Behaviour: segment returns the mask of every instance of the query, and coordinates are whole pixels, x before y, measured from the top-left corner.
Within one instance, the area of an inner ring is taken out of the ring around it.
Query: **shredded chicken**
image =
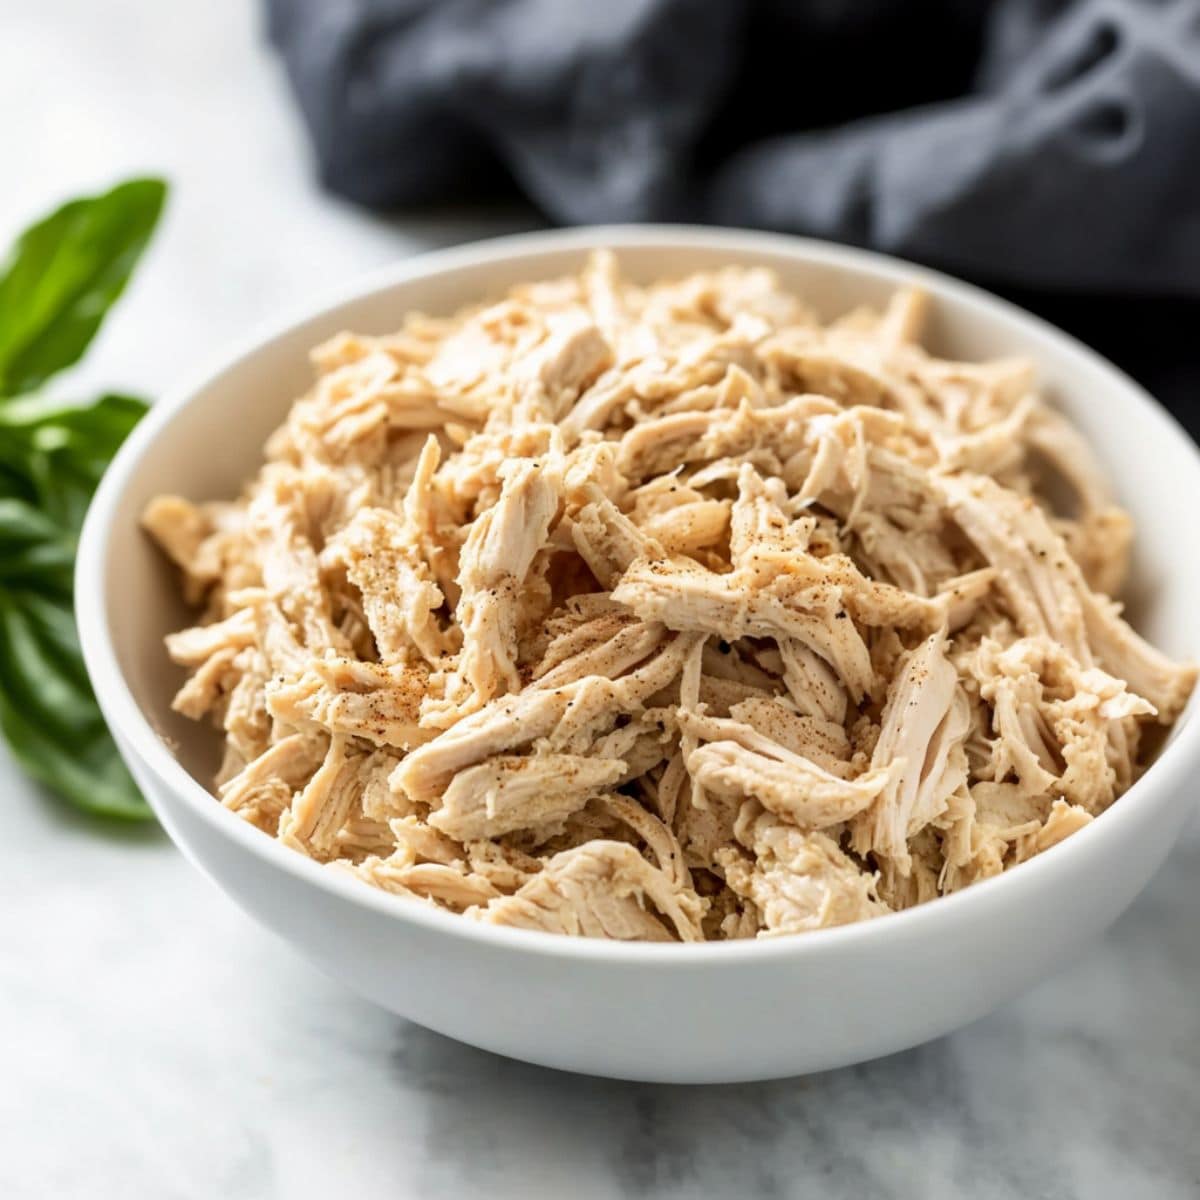
[[[692,942],[795,933],[872,918],[955,891],[1041,853],[1090,823],[1135,782],[1190,696],[1197,672],[1154,649],[1124,621],[1118,603],[1133,530],[1079,433],[1037,397],[1029,364],[944,362],[919,346],[924,296],[901,291],[882,313],[858,311],[823,327],[766,270],[730,268],[643,287],[621,280],[612,255],[596,254],[578,277],[516,287],[500,301],[443,319],[413,317],[392,337],[341,335],[313,352],[318,379],[267,444],[265,465],[236,502],[155,498],[143,523],[177,567],[198,623],[167,638],[168,655],[187,673],[174,707],[223,731],[226,753],[213,787],[224,805],[292,849],[373,886],[486,923],[604,938]]]

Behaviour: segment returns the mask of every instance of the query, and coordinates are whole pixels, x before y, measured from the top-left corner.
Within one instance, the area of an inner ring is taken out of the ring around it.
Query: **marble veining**
[[[114,831],[59,809],[1,760],[0,778],[6,826],[0,852],[0,1195],[7,1200],[283,1200],[568,1197],[574,1200],[809,1197],[1001,1200],[1130,1197],[1184,1200],[1200,1195],[1200,830],[1195,826],[1144,895],[1106,937],[1025,998],[949,1038],[872,1064],[804,1079],[748,1086],[684,1088],[624,1084],[562,1075],[480,1053],[395,1019],[320,975],[223,899],[156,831]],[[0,195],[0,231],[12,230],[54,199],[141,168],[166,171],[176,185],[169,218],[144,270],[76,386],[102,383],[160,391],[244,332],[365,270],[422,247],[532,224],[529,212],[454,214],[390,221],[358,213],[319,194],[277,70],[261,47],[247,0],[183,3],[17,0],[6,7],[0,47],[0,111],[22,118],[0,121],[0,160],[12,166]]]

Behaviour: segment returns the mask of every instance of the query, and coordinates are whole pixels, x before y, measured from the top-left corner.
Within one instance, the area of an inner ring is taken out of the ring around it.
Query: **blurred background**
[[[115,386],[155,397],[264,325],[277,325],[365,271],[425,248],[558,222],[684,219],[764,226],[872,246],[979,281],[1050,317],[1123,365],[1200,432],[1200,0],[760,0],[5,0],[0,7],[0,239],[65,199],[140,173],[162,174],[172,185],[165,218],[125,298],[66,387],[79,396]],[[501,1061],[403,1023],[320,977],[242,916],[182,860],[154,826],[118,828],[68,810],[21,777],[0,747],[5,823],[0,858],[0,1027],[8,1034],[0,1096],[0,1195],[17,1200],[121,1197],[246,1200],[343,1196],[617,1197],[836,1194],[891,1197],[1194,1197],[1200,1174],[1196,992],[1200,979],[1200,841],[1194,828],[1147,891],[1097,947],[1025,998],[961,1033],[891,1059],[812,1079],[725,1089],[652,1088],[573,1078]]]

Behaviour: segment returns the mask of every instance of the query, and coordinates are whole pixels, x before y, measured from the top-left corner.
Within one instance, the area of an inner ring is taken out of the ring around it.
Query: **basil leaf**
[[[0,396],[27,392],[79,359],[99,327],[108,309],[121,293],[158,220],[165,197],[165,184],[152,178],[128,181],[101,195],[72,201],[21,234],[0,277]]]
[[[0,406],[0,493],[21,495],[67,529],[78,531],[91,496],[113,455],[146,410],[145,401],[125,395],[108,394],[86,403],[31,397],[15,399]],[[18,490],[7,493],[5,478]]]
[[[80,808],[117,817],[141,820],[152,815],[126,770],[106,728],[83,665],[73,616],[72,575],[79,527],[91,496],[110,458],[147,407],[144,402],[129,396],[107,395],[86,403],[25,397],[0,406],[0,727],[19,764],[31,775]]]
[[[166,191],[162,182],[148,179],[127,182],[102,195],[73,201],[23,233],[0,273],[0,729],[23,770],[83,810],[140,820],[152,814],[126,770],[108,732],[83,665],[74,618],[72,574],[79,530],[90,499],[114,453],[146,410],[144,401],[115,393],[84,402],[24,394],[79,358],[124,286],[157,221]]]
[[[107,730],[82,665],[71,609],[28,593],[18,594],[0,589],[0,726],[18,763],[33,777],[82,809],[109,816],[140,820],[152,814],[125,768]]]
[[[0,498],[0,587],[34,591],[70,604],[76,540],[67,534],[58,523],[25,500],[12,497]]]

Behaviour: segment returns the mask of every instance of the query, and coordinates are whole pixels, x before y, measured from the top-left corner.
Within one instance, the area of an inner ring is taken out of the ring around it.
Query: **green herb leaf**
[[[143,819],[152,815],[115,749],[84,671],[70,607],[30,593],[16,593],[0,589],[0,725],[17,761],[27,773],[82,809],[109,816]]]
[[[53,400],[39,396],[18,398],[0,406],[0,494],[6,494],[5,479],[22,496],[66,529],[78,532],[93,492],[110,460],[147,408],[144,401],[127,395],[109,394],[87,402]]]
[[[83,403],[34,398],[17,400],[0,408],[0,727],[18,762],[29,774],[78,807],[116,817],[145,818],[152,814],[127,772],[105,726],[82,662],[73,616],[72,577],[78,531],[88,503],[108,461],[147,406],[129,396],[111,395]]]
[[[114,300],[119,296],[158,218],[166,189],[158,180],[134,180],[98,197],[75,200],[26,232],[16,243],[0,281],[0,729],[24,771],[82,809],[115,817],[143,820],[152,814],[126,770],[105,725],[83,664],[74,619],[72,574],[79,530],[90,499],[113,455],[147,408],[143,400],[113,393],[85,402],[22,394],[79,358]]]
[[[165,183],[155,179],[138,179],[121,184],[105,194],[72,201],[21,234],[0,277],[0,396],[27,392],[81,357],[113,302],[119,297],[159,218],[165,196]]]
[[[75,552],[74,540],[51,518],[24,500],[13,497],[0,498],[0,588],[31,590],[55,599],[70,601],[72,572]]]

